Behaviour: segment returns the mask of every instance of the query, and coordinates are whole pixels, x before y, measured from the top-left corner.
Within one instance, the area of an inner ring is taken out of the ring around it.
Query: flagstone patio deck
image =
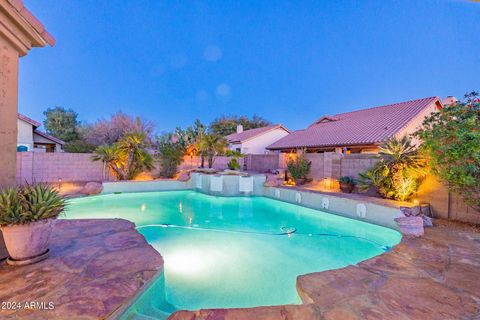
[[[36,264],[20,267],[12,267],[3,263],[0,267],[0,319],[103,319],[123,305],[163,269],[163,261],[161,255],[146,242],[143,236],[136,231],[133,223],[120,219],[87,220],[58,220],[51,241],[49,258]],[[41,304],[28,308],[24,307],[27,302],[36,302]]]
[[[241,309],[217,309],[194,311],[179,311],[170,316],[169,320],[226,320],[249,319],[278,320],[276,319],[325,320],[402,319],[407,320],[444,319],[480,319],[480,233],[473,228],[462,226],[453,223],[441,222],[436,227],[427,229],[425,236],[419,239],[405,239],[389,252],[358,264],[341,269],[304,275],[297,277],[297,289],[305,305],[276,306]]]

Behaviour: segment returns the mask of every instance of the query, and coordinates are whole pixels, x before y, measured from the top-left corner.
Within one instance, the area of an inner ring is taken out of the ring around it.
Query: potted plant
[[[55,220],[65,209],[66,201],[53,187],[45,184],[33,184],[29,185],[6,188],[0,191],[0,228],[2,232],[7,250],[10,255],[9,262],[13,264],[27,264],[39,261],[39,257],[46,258],[48,251],[49,240],[54,224]]]
[[[310,172],[311,162],[307,160],[305,156],[302,154],[295,158],[288,161],[287,164],[288,171],[295,182],[295,184],[300,185],[304,185],[307,180],[307,176]]]
[[[345,193],[352,193],[353,190],[355,186],[355,182],[356,183],[354,179],[348,176],[343,176],[339,179],[340,187],[341,191]]]

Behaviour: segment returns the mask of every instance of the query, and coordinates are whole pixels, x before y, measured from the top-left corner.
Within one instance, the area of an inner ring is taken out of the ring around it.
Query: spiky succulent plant
[[[44,184],[32,184],[30,185],[6,188],[0,191],[0,225],[24,224],[44,219],[55,218],[59,215],[64,212],[66,203],[65,198],[59,194],[57,190],[51,186]]]

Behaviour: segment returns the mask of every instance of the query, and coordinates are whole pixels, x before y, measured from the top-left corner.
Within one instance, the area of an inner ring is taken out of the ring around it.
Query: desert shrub
[[[360,178],[358,182],[359,190],[366,191],[372,187],[376,190],[378,194],[384,198],[402,201],[407,201],[416,193],[421,182],[425,174],[426,163],[424,158],[419,154],[417,148],[413,145],[408,137],[404,137],[400,139],[392,138],[385,142],[380,148],[379,156],[382,158],[372,168],[359,174]]]
[[[181,164],[186,151],[185,147],[180,143],[174,142],[168,137],[163,137],[158,141],[157,146],[157,157],[159,161],[160,167],[160,176],[168,178],[172,178],[177,172],[177,167]]]
[[[452,106],[448,106],[430,116],[423,122],[423,126],[416,134],[423,142],[420,148],[427,157],[432,173],[448,186],[450,190],[460,195],[466,203],[476,209],[480,209],[480,100],[476,91],[465,95],[466,101]]]
[[[240,170],[241,166],[240,167],[240,163],[239,163],[237,158],[231,158],[229,162],[228,161],[227,165],[230,170]]]
[[[303,179],[307,179],[308,174],[310,173],[311,163],[311,162],[307,160],[305,156],[302,154],[292,159],[288,160],[287,163],[287,168],[291,175],[294,180]]]
[[[343,176],[339,178],[339,182],[341,183],[355,185],[356,183],[355,179],[351,178],[353,177],[345,176]]]
[[[33,184],[29,185],[7,188],[0,191],[0,225],[24,224],[50,218],[55,218],[63,212],[64,212],[66,203],[65,199],[59,194],[57,190],[50,186],[45,184]]]

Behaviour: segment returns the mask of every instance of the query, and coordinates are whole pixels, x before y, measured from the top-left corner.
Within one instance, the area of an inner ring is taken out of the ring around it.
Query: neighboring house
[[[265,148],[278,140],[288,135],[290,131],[281,125],[274,125],[253,129],[243,131],[243,125],[237,125],[237,132],[226,136],[229,144],[229,149],[235,151],[239,151],[245,154],[263,154],[269,151]]]
[[[268,146],[267,149],[279,152],[290,152],[300,149],[304,149],[308,152],[320,153],[325,152],[350,153],[377,153],[379,145],[391,137],[401,137],[413,133],[422,123],[426,116],[444,107],[438,96],[420,99],[365,109],[329,116],[324,116],[317,120],[305,129],[296,131]]]
[[[44,152],[63,152],[64,141],[63,141],[37,129],[42,124],[19,113],[18,112],[17,124],[17,128],[18,132],[17,137],[17,152],[31,151]]]

